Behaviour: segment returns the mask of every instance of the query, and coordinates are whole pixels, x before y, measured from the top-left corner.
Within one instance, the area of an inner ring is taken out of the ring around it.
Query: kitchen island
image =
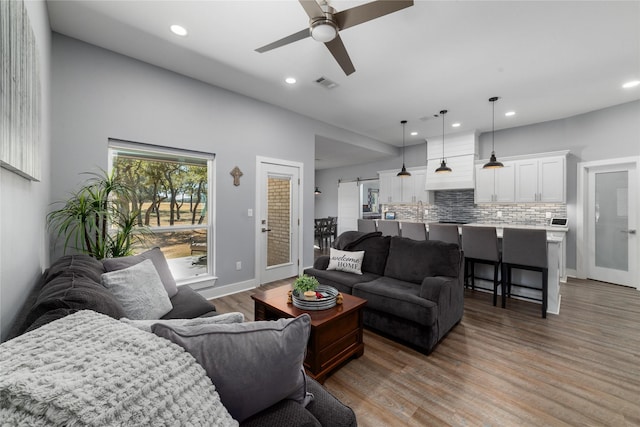
[[[548,280],[547,314],[559,314],[561,298],[560,291],[560,282],[566,282],[566,234],[569,227],[562,227],[538,225],[531,225],[483,223],[470,223],[465,226],[472,226],[496,227],[496,231],[500,244],[504,228],[535,229],[542,229],[547,231]],[[513,283],[540,286],[540,273],[514,269],[512,275]],[[492,287],[492,267],[479,264],[476,267],[476,283],[483,287]],[[527,297],[536,297],[536,291],[525,288],[514,287],[512,291],[512,297],[522,296]],[[461,225],[458,232],[462,232]]]

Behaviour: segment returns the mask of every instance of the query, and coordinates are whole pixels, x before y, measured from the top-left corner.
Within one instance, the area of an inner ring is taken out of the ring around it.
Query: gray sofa
[[[426,353],[430,353],[436,345],[462,318],[464,303],[463,272],[462,265],[463,257],[458,245],[436,241],[420,241],[394,236],[382,236],[381,232],[367,233],[349,231],[340,235],[334,244],[335,249],[365,252],[362,267],[362,275],[327,269],[330,256],[320,256],[314,263],[314,267],[305,270],[305,274],[315,276],[321,284],[332,286],[340,291],[366,299],[368,302],[364,310],[364,325],[370,328],[409,344]]]
[[[84,310],[92,310],[117,319],[123,318],[124,312],[120,304],[101,283],[101,275],[107,271],[103,263],[86,255],[69,255],[61,258],[52,264],[43,274],[15,321],[9,334],[9,340],[74,313]],[[351,427],[356,426],[355,414],[313,379],[308,378],[307,390],[315,395],[314,400],[305,407],[292,400],[285,399],[249,418],[239,424],[244,427],[267,426],[338,426]],[[213,304],[187,286],[178,286],[176,294],[170,298],[173,308],[163,319],[184,319],[219,315]]]

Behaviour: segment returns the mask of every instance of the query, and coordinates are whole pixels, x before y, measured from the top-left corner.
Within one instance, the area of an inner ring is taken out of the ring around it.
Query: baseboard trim
[[[198,291],[201,295],[207,299],[213,299],[249,290],[254,289],[259,285],[256,279],[252,279],[246,281],[220,286],[215,286],[211,288],[203,289]]]

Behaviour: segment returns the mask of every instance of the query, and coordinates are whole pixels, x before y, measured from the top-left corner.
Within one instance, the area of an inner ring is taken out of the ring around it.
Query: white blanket
[[[218,393],[203,369],[190,354],[169,341],[92,311],[82,311],[51,323],[0,345],[0,425],[131,426],[135,425],[212,426],[238,426],[221,403]]]

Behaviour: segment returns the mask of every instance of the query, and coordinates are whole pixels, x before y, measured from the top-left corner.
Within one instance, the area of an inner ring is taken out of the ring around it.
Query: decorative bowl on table
[[[336,299],[339,293],[337,289],[333,287],[325,285],[319,285],[316,290],[317,294],[322,294],[323,297],[309,300],[303,294],[299,294],[298,290],[293,290],[292,295],[292,301],[294,306],[300,309],[307,310],[323,310],[333,308],[336,304]]]

